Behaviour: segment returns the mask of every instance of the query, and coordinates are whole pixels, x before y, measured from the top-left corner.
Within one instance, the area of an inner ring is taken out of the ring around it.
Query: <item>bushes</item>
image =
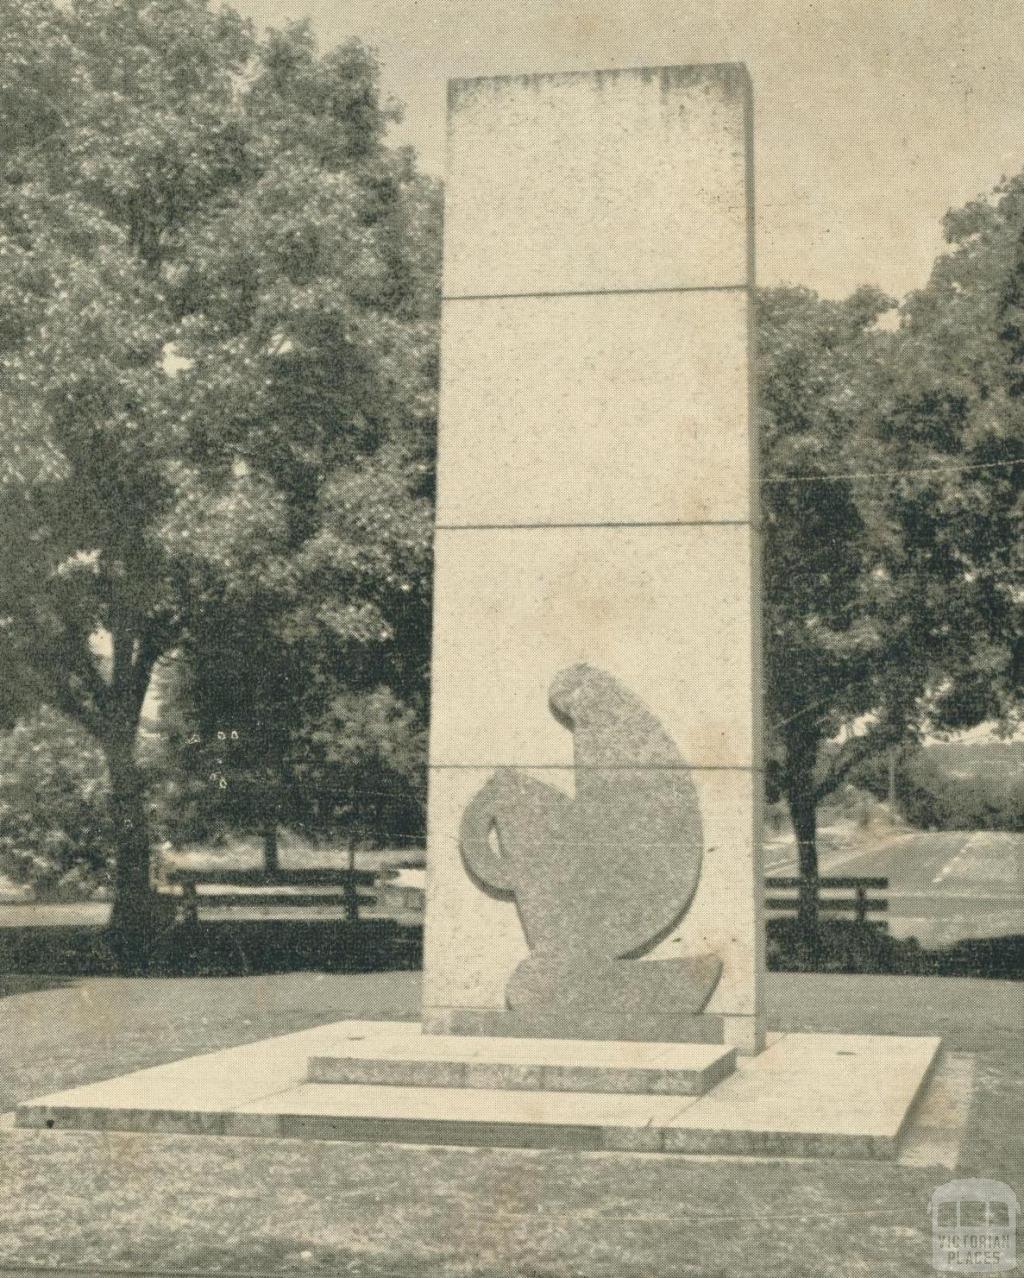
[[[45,708],[17,723],[13,730],[0,734],[0,870],[17,883],[32,885],[38,898],[51,895],[86,896],[110,881],[113,841],[108,806],[108,785],[105,762],[99,748],[76,725],[57,712]]]
[[[824,972],[862,974],[920,974],[930,970],[929,960],[916,938],[896,939],[880,928],[847,920],[822,920],[812,940],[804,937],[795,918],[772,918],[767,923],[767,963],[770,970],[797,972]]]
[[[1024,831],[1024,748],[1020,742],[990,740],[974,742],[932,743],[923,748],[905,747],[899,753],[895,772],[897,811],[908,823],[921,829]],[[857,785],[884,801],[888,787],[888,760],[883,754],[866,761],[854,774]]]
[[[821,922],[812,941],[803,936],[795,918],[773,918],[767,921],[767,966],[771,971],[875,975],[905,975],[964,977],[1004,980],[1024,980],[1024,935],[962,940],[946,947],[926,950],[914,937],[896,938],[879,928],[849,920],[826,919]]]

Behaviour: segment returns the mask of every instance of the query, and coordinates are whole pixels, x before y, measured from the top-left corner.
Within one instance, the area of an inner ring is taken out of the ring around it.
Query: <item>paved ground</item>
[[[996,832],[913,832],[889,836],[866,850],[861,846],[825,849],[821,858],[821,873],[889,878],[889,931],[896,936],[915,936],[927,947],[951,944],[962,939],[1024,934],[1024,835]],[[795,860],[783,850],[776,849],[771,873],[782,875],[796,873]]]
[[[702,1159],[500,1150],[488,1151],[289,1140],[16,1131],[0,1125],[0,1271],[82,1266],[92,1274],[186,1270],[202,1274],[356,1274],[363,1278],[789,1278],[924,1278],[932,1272],[928,1197],[953,1175],[990,1177],[1024,1190],[1019,1121],[1024,1094],[1022,985],[1008,982],[917,978],[814,976],[772,973],[767,980],[770,1024],[781,1032],[819,1029],[850,1033],[941,1034],[951,1053],[968,1053],[974,1063],[973,1105],[956,1169],[926,1149],[913,1164]],[[420,995],[415,973],[329,977],[300,974],[220,980],[0,979],[0,1108],[25,1098],[174,1058],[348,1016],[414,1016]]]

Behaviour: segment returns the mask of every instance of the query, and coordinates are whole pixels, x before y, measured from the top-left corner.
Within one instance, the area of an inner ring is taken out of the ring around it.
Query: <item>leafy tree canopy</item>
[[[438,194],[416,174],[411,157],[384,142],[395,109],[380,100],[375,59],[357,43],[321,55],[304,25],[259,39],[231,9],[211,10],[200,0],[11,0],[0,37],[0,104],[6,124],[0,164],[0,556],[0,649],[8,717],[42,701],[73,717],[101,746],[107,759],[118,854],[116,927],[145,933],[148,839],[135,747],[140,710],[157,660],[173,650],[207,645],[215,617],[233,629],[241,616],[293,617],[312,580],[329,573],[335,601],[311,597],[303,621],[324,651],[340,646],[366,663],[396,635],[375,572],[391,574],[396,592],[424,551],[424,499],[429,496],[437,300]],[[426,663],[422,647],[405,635],[407,668]]]
[[[888,447],[899,454],[902,471],[890,500],[891,519],[899,528],[906,558],[901,568],[904,582],[914,583],[921,635],[938,649],[940,674],[923,709],[934,727],[957,729],[995,717],[1009,730],[1020,722],[1024,705],[1024,363],[1024,176],[1002,183],[991,200],[978,200],[948,214],[944,226],[949,249],[937,260],[929,284],[904,302],[897,351],[897,396],[883,426]]]

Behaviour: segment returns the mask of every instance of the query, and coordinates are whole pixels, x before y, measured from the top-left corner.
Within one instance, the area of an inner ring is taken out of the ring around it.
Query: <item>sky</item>
[[[990,192],[1002,177],[1024,170],[1024,96],[1019,85],[1024,41],[1024,0],[615,0],[275,0],[232,0],[233,7],[265,26],[308,17],[325,48],[354,36],[376,47],[383,65],[383,90],[406,104],[406,116],[392,140],[414,145],[424,171],[443,176],[446,84],[448,77],[724,61],[745,61],[754,80],[758,279],[764,286],[795,282],[829,296],[842,296],[861,284],[874,284],[897,296],[925,284],[942,242],[941,219],[948,209]]]

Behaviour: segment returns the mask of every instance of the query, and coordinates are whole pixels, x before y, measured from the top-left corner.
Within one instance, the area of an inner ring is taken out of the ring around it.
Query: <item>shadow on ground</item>
[[[305,971],[343,973],[411,970],[422,963],[422,929],[402,927],[387,919],[361,920],[355,923],[343,920],[247,919],[173,924],[155,939],[142,969],[134,966],[128,974],[164,977],[191,976],[243,976]],[[966,939],[944,948],[925,949],[914,938],[896,938],[870,925],[839,921],[822,922],[812,942],[801,935],[795,919],[772,919],[767,924],[768,969],[785,972],[975,977],[1004,980],[1024,980],[1024,935]],[[60,983],[60,977],[126,975],[104,928],[97,925],[48,925],[0,927],[0,972]],[[0,998],[6,992],[0,978]]]
[[[44,976],[19,976],[15,979],[5,975],[0,977],[0,999],[12,995],[22,995],[28,993],[36,993],[49,990],[66,988],[72,983],[68,980],[60,977]],[[11,972],[10,964],[7,972]]]
[[[767,925],[767,957],[770,970],[787,972],[975,977],[1004,980],[1024,980],[1024,935],[963,939],[947,947],[925,949],[915,938],[896,938],[870,924],[829,920],[820,924],[815,935],[809,939],[802,934],[795,919],[770,919]]]
[[[192,976],[242,976],[304,971],[333,972],[367,972],[418,968],[421,960],[421,937],[396,927],[389,920],[369,920],[356,923],[337,920],[232,920],[173,925],[156,937],[142,968],[134,967],[131,974],[161,977]],[[104,927],[58,925],[10,927],[0,930],[0,971],[21,976],[36,975],[57,986],[61,976],[107,976],[124,972]],[[5,991],[0,981],[0,997]]]

